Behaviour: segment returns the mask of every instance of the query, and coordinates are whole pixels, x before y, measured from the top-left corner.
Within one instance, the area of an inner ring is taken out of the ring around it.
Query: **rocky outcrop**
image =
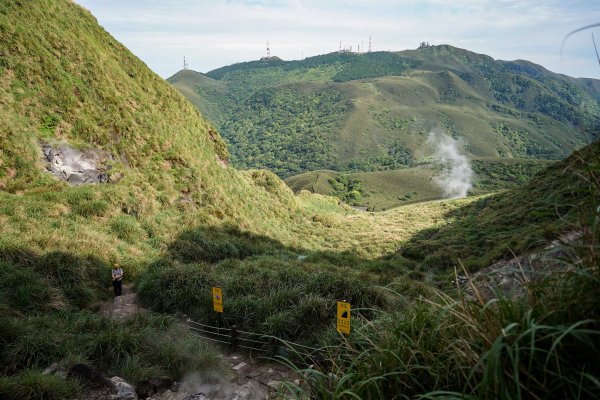
[[[575,247],[583,232],[575,231],[566,233],[537,251],[524,255],[516,255],[511,258],[499,261],[469,276],[458,275],[452,283],[464,289],[465,296],[472,300],[478,300],[474,288],[484,301],[496,298],[500,295],[510,298],[517,298],[526,296],[528,292],[528,286],[545,278],[554,273],[565,272],[569,267],[569,263],[564,261],[574,258],[569,249]]]
[[[67,182],[72,185],[78,185],[92,183],[105,183],[109,182],[108,165],[110,161],[114,161],[114,157],[106,151],[99,149],[92,149],[78,150],[64,143],[56,146],[44,143],[42,149],[46,163],[47,170],[60,179]]]
[[[110,397],[111,400],[138,400],[138,398],[134,387],[120,377],[115,376],[110,379],[109,385],[113,394]]]

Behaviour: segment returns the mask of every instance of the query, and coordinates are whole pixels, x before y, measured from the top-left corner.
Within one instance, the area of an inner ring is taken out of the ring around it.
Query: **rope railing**
[[[190,329],[199,333],[198,337],[228,345],[234,348],[238,347],[265,353],[275,354],[279,351],[289,351],[296,355],[308,358],[310,358],[321,351],[319,349],[309,346],[284,340],[274,336],[253,332],[240,330],[234,325],[229,328],[209,325],[194,321],[190,318],[187,318],[187,322]],[[246,335],[262,339],[249,338],[241,335]],[[228,333],[221,333],[222,331]]]

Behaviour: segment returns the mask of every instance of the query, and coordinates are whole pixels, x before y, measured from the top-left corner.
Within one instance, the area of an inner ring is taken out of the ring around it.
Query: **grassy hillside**
[[[433,178],[440,173],[438,168],[430,163],[416,167],[386,171],[342,173],[330,170],[308,172],[290,177],[285,180],[286,184],[296,193],[305,190],[315,193],[335,196],[348,204],[368,207],[368,211],[381,211],[407,204],[433,200],[443,197],[442,189],[436,184]],[[491,159],[487,158],[472,159],[472,166],[475,176],[470,194],[477,196],[484,194],[517,187],[523,184],[547,166],[552,164],[551,161],[508,158]],[[348,194],[352,189],[347,184],[344,190],[336,189],[334,180],[340,177],[347,177],[359,183],[360,198],[349,198]]]
[[[0,143],[0,278],[5,283],[0,290],[0,398],[23,399],[73,397],[79,389],[79,382],[41,373],[55,361],[69,366],[83,361],[135,383],[163,373],[178,378],[190,370],[218,367],[218,362],[209,347],[182,331],[170,317],[150,313],[122,323],[105,319],[94,312],[100,301],[110,299],[109,271],[114,261],[122,265],[130,283],[140,279],[140,293],[146,304],[157,311],[199,310],[189,297],[188,289],[221,284],[237,307],[231,307],[230,317],[263,332],[280,333],[282,317],[291,317],[289,297],[272,297],[266,287],[259,297],[245,289],[236,293],[234,277],[271,266],[273,277],[249,274],[263,283],[286,279],[291,271],[311,286],[290,291],[283,284],[282,291],[304,305],[307,318],[319,306],[320,329],[309,327],[313,335],[330,327],[333,300],[350,292],[364,306],[393,307],[375,296],[371,285],[390,278],[408,283],[409,263],[377,259],[420,230],[439,223],[445,213],[463,203],[440,203],[427,209],[404,210],[392,216],[357,215],[334,199],[303,193],[298,197],[270,171],[237,171],[227,165],[227,152],[218,134],[189,102],[105,32],[88,12],[69,1],[38,0],[0,4],[0,99],[2,103]],[[40,145],[68,144],[81,150],[100,149],[111,155],[107,159],[110,184],[71,186],[47,172]],[[261,313],[249,321],[244,316],[251,305],[260,306]],[[173,284],[173,290],[157,290],[153,279],[159,278],[164,285]],[[289,333],[290,337],[310,336],[307,329]],[[180,282],[204,272],[207,279]],[[325,270],[324,275],[308,279],[308,273]],[[292,261],[309,254],[305,263]],[[257,287],[258,281],[249,280],[248,287]]]
[[[518,254],[537,247],[545,240],[556,238],[557,232],[564,232],[569,225],[571,230],[580,231],[597,224],[598,185],[598,166],[600,162],[600,142],[597,141],[570,156],[565,161],[551,165],[525,184],[515,189],[492,196],[481,198],[456,212],[452,217],[454,221],[448,225],[424,231],[410,240],[403,248],[401,252],[403,256],[417,260],[424,266],[441,269],[454,265],[457,259],[461,259],[467,267],[476,270],[499,258],[508,256],[512,253]]]
[[[496,61],[487,56],[444,45],[394,53],[381,52],[360,54],[335,53],[289,62],[279,60],[246,62],[217,69],[205,75],[183,70],[168,80],[200,108],[205,115],[218,126],[229,146],[233,164],[242,168],[268,168],[283,177],[318,169],[330,169],[340,171],[373,171],[403,168],[427,159],[422,146],[430,129],[439,128],[464,142],[468,154],[475,157],[560,159],[584,144],[590,135],[584,131],[600,127],[599,93],[593,80],[575,79],[552,73],[537,65],[523,61],[510,62]]]
[[[323,348],[306,377],[314,398],[384,398],[423,395],[430,398],[452,391],[447,397],[505,398],[598,396],[598,351],[597,240],[584,248],[570,273],[537,288],[530,302],[506,299],[484,305],[456,301],[431,285],[447,282],[458,256],[471,268],[542,242],[548,232],[563,232],[580,215],[583,231],[597,239],[597,198],[598,143],[540,173],[528,186],[494,196],[408,205],[381,213],[355,213],[336,199],[302,191],[297,196],[273,173],[260,170],[237,171],[228,166],[223,141],[191,104],[102,29],[88,12],[67,0],[36,0],[0,4],[0,122],[0,281],[0,399],[58,399],[82,397],[80,381],[42,372],[55,362],[68,367],[81,361],[134,383],[166,374],[177,380],[188,371],[220,369],[220,361],[210,346],[183,329],[170,315],[182,311],[205,323],[217,320],[210,307],[210,286],[222,286],[226,298],[222,323]],[[40,143],[67,144],[80,149],[100,149],[107,152],[109,184],[71,186],[50,174],[45,167]],[[127,281],[135,283],[143,304],[152,309],[120,323],[97,314],[101,300],[110,300],[109,266],[116,261],[124,267]],[[344,298],[353,304],[353,333],[343,338],[335,330],[335,302]],[[408,64],[394,57],[381,60],[391,71],[406,69]],[[365,71],[346,69],[335,78],[340,81]],[[462,304],[470,310],[433,305],[441,298],[453,307]],[[350,189],[354,181],[339,179],[336,187]]]

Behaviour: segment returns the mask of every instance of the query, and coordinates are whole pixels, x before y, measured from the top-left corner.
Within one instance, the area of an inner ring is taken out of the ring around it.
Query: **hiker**
[[[118,263],[114,263],[113,265],[112,274],[112,280],[114,291],[114,297],[121,296],[122,290],[122,283],[123,271],[120,267]]]

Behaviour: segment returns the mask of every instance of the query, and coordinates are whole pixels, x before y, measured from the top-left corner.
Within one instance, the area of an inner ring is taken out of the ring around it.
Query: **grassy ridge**
[[[596,142],[573,154],[563,162],[552,165],[522,187],[492,196],[482,198],[457,211],[453,216],[454,222],[445,226],[424,231],[415,237],[400,251],[403,256],[420,261],[425,268],[443,269],[451,266],[455,261],[448,260],[462,259],[468,268],[477,269],[511,252],[520,253],[537,246],[545,239],[554,238],[558,232],[565,230],[565,226],[574,221],[581,210],[593,209],[595,192],[592,190],[595,183],[593,177],[600,162],[600,142]]]
[[[187,370],[215,365],[209,349],[193,347],[190,337],[169,320],[153,314],[123,323],[109,321],[91,313],[110,294],[109,264],[119,261],[130,279],[153,276],[147,266],[161,261],[168,254],[184,255],[190,252],[199,258],[183,262],[191,274],[201,272],[204,264],[217,265],[214,280],[226,280],[228,261],[238,273],[272,262],[280,267],[288,264],[278,253],[298,255],[314,252],[341,252],[352,249],[365,262],[388,252],[424,226],[435,225],[452,204],[440,204],[427,211],[406,212],[415,223],[408,227],[397,223],[405,216],[358,216],[333,199],[305,193],[297,197],[272,173],[265,171],[237,171],[225,165],[226,153],[219,136],[189,103],[105,32],[88,12],[69,1],[40,1],[4,3],[0,6],[0,99],[4,106],[0,116],[4,129],[0,133],[0,273],[5,284],[0,290],[1,396],[15,398],[61,398],[74,395],[78,384],[42,376],[41,371],[55,361],[69,365],[82,360],[136,382],[154,374],[168,373],[177,378]],[[123,176],[117,183],[72,187],[56,179],[45,170],[40,149],[40,142],[67,143],[78,148],[101,148],[114,156],[109,173]],[[256,265],[235,264],[247,251],[227,228],[232,225],[243,235],[276,238],[276,244],[265,244]],[[183,231],[210,228],[224,231],[216,237],[202,234],[190,241]],[[263,316],[286,312],[287,302],[272,302],[262,308]],[[341,282],[333,271],[326,276],[339,291],[354,280]],[[322,265],[316,261],[312,267],[297,266],[301,277]],[[329,300],[319,280],[313,282],[315,293]],[[372,271],[368,271],[372,283],[381,279]],[[385,220],[392,221],[385,229],[377,228]],[[253,322],[261,326],[266,322],[262,317]],[[282,277],[277,271],[271,270],[273,279]],[[116,342],[119,351],[106,350]],[[160,273],[176,273],[178,266]],[[315,294],[316,305],[324,301]],[[213,257],[221,251],[225,259]]]

